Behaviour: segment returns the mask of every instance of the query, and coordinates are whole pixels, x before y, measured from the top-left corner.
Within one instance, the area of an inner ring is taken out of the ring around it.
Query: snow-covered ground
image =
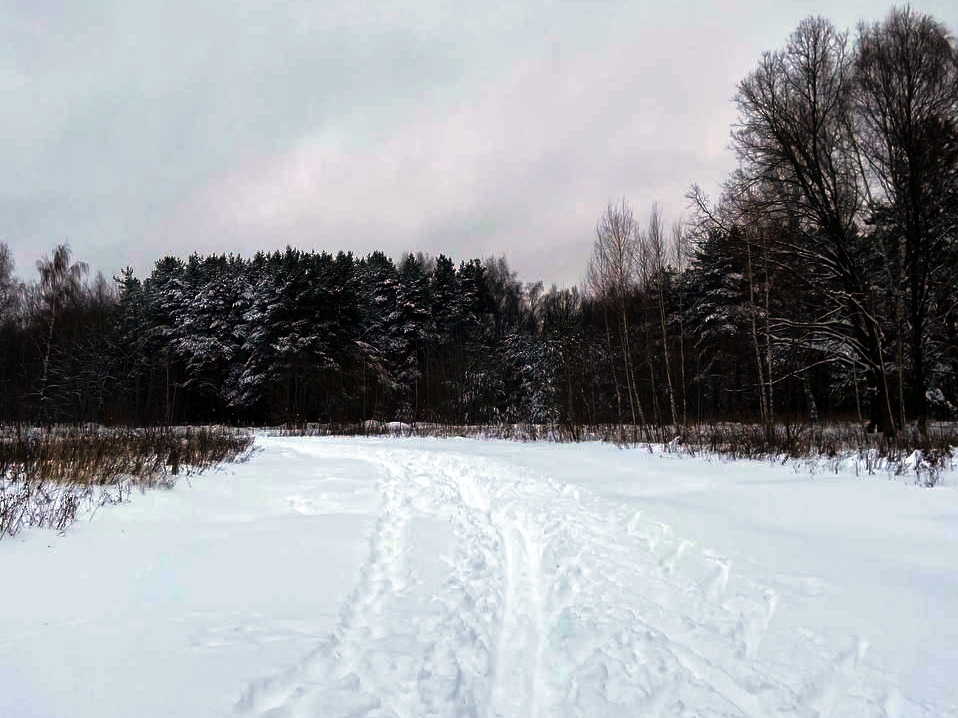
[[[510,716],[763,716],[958,716],[958,492],[953,474],[933,491],[882,476],[816,474],[789,466],[687,458],[602,445],[526,444],[469,440],[260,438],[253,459],[178,485],[173,491],[153,491],[73,525],[64,536],[36,529],[0,543],[0,716],[72,718],[202,716]]]

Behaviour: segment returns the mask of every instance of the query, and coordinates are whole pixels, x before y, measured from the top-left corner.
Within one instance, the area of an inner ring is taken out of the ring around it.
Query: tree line
[[[502,258],[454,262],[447,257],[328,254],[291,249],[244,258],[231,255],[162,258],[142,281],[128,268],[111,282],[95,277],[62,245],[38,262],[36,279],[17,282],[7,248],[0,244],[0,422],[197,423],[357,422],[368,419],[476,424],[526,422],[568,426],[614,423],[652,434],[653,428],[719,420],[759,421],[853,419],[893,435],[912,422],[925,433],[928,420],[957,418],[958,374],[958,59],[954,38],[940,22],[909,9],[895,9],[882,22],[860,25],[854,39],[821,17],[802,21],[781,50],[766,53],[738,86],[732,144],[740,162],[714,203],[694,186],[689,193],[693,216],[668,228],[655,206],[643,221],[626,200],[610,203],[596,224],[592,254],[581,289],[520,282]]]

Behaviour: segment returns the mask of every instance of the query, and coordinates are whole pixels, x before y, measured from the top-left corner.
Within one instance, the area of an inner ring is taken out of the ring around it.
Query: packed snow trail
[[[811,631],[775,630],[780,594],[739,577],[731,561],[679,536],[669,527],[621,505],[498,460],[429,449],[305,442],[287,447],[314,457],[317,464],[334,457],[361,459],[380,465],[381,509],[357,583],[332,633],[279,675],[252,677],[235,706],[236,714],[274,718],[444,716],[535,718],[542,716],[720,716],[830,718],[841,716],[933,716],[934,710],[903,701],[892,680],[868,660],[867,636],[841,647]],[[308,504],[310,496],[290,498]]]
[[[624,451],[610,445],[367,438],[310,439],[260,436],[252,459],[179,482],[173,491],[147,491],[122,506],[103,506],[61,533],[31,529],[0,545],[0,712],[2,718],[236,716],[706,716],[958,718],[958,482],[951,473],[936,490],[915,488],[906,477],[861,475],[808,464],[786,465],[679,456],[660,449]]]

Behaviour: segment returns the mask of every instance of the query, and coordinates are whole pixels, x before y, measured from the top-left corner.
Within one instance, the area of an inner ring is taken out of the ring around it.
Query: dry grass
[[[736,459],[802,461],[837,470],[844,466],[862,474],[887,473],[894,476],[913,477],[916,483],[931,487],[939,483],[945,471],[954,467],[954,451],[958,444],[958,423],[932,423],[926,437],[921,437],[911,428],[893,437],[867,432],[859,425],[850,423],[822,425],[779,424],[771,427],[759,424],[725,423],[680,427],[666,426],[581,425],[511,424],[462,426],[426,423],[406,424],[368,421],[360,424],[308,424],[292,427],[275,427],[269,433],[287,436],[409,436],[441,438],[460,437],[522,441],[554,441],[558,442],[603,441],[626,447],[646,447],[661,446],[672,452],[718,456]]]
[[[128,498],[133,489],[172,485],[180,473],[193,473],[242,456],[250,449],[254,438],[251,434],[217,427],[141,429],[112,429],[97,426],[57,427],[51,430],[0,428],[0,536],[13,535],[29,525],[62,530],[74,520],[82,507],[122,502]]]

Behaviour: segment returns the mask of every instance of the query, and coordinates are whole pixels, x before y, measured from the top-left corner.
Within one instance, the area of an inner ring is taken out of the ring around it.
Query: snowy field
[[[958,478],[950,473],[938,489],[922,489],[885,475],[819,474],[789,466],[676,457],[598,444],[560,445],[461,440],[260,438],[253,459],[98,512],[61,536],[37,529],[0,542],[0,716],[7,718],[270,716],[339,718],[346,716],[557,716],[958,717]]]

